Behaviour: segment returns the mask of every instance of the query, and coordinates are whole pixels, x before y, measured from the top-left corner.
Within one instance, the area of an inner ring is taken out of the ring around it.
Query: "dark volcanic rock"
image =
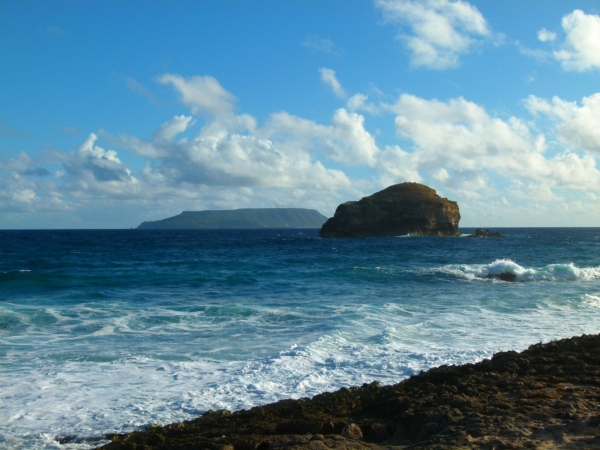
[[[108,450],[218,449],[222,450],[253,449],[406,449],[516,449],[527,448],[550,449],[583,449],[600,448],[600,335],[585,336],[534,345],[522,353],[511,351],[499,353],[479,363],[435,368],[391,386],[381,386],[376,382],[353,388],[343,388],[336,392],[320,394],[311,399],[289,400],[232,413],[223,410],[209,412],[194,420],[163,426],[154,425],[143,431],[108,437],[112,442],[101,448]]]
[[[326,238],[370,236],[426,235],[441,236],[459,236],[458,225],[460,218],[459,208],[456,202],[440,197],[435,190],[418,183],[402,183],[387,188],[370,196],[363,198],[359,201],[351,201],[339,205],[333,218],[328,219],[321,229],[319,235]]]
[[[489,229],[483,230],[479,228],[477,228],[473,234],[466,236],[471,238],[478,237],[483,237],[502,238],[506,238],[506,235],[502,235],[501,233],[497,232],[489,231]]]

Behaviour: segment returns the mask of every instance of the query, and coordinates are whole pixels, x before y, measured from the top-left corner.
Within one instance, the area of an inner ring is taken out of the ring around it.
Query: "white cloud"
[[[389,185],[404,181],[422,182],[423,180],[419,172],[419,156],[414,153],[410,153],[403,150],[398,146],[394,145],[385,148],[378,159],[377,164],[377,169],[383,176],[386,180],[390,180],[385,184]]]
[[[357,93],[349,98],[347,102],[347,108],[351,111],[365,111],[371,114],[380,114],[380,108],[372,102],[368,102],[368,96],[361,93]]]
[[[544,115],[555,121],[555,133],[566,146],[557,150],[552,139],[550,148],[534,123],[514,117],[501,118],[489,113],[484,107],[460,97],[443,101],[402,94],[394,104],[370,103],[363,93],[348,98],[347,107],[334,110],[329,123],[320,123],[282,111],[271,115],[263,125],[250,115],[233,113],[233,95],[223,89],[217,80],[206,82],[170,74],[168,82],[180,95],[183,104],[205,116],[197,130],[192,115],[177,115],[162,124],[148,138],[92,132],[74,152],[51,151],[41,159],[22,153],[0,160],[0,211],[18,214],[36,214],[40,211],[98,217],[97,211],[105,211],[96,226],[123,226],[123,217],[132,217],[128,226],[194,209],[288,206],[312,207],[329,216],[340,202],[361,197],[401,181],[418,181],[434,186],[441,194],[459,201],[467,223],[480,225],[483,218],[509,225],[521,210],[552,220],[551,201],[560,202],[565,211],[581,211],[574,202],[584,198],[583,206],[595,201],[590,195],[575,198],[570,193],[584,190],[587,194],[600,191],[600,174],[594,156],[600,148],[600,93],[583,99],[580,103],[529,97],[525,103],[534,117]],[[380,149],[363,116],[356,111],[369,111],[392,114],[401,145],[388,145]],[[104,138],[120,152],[98,145]]]
[[[556,33],[548,31],[546,28],[542,28],[538,33],[538,39],[543,42],[551,42],[555,40],[557,36]]]
[[[190,108],[194,114],[201,113],[207,113],[217,116],[233,113],[235,97],[223,88],[217,80],[210,76],[196,76],[188,78],[172,74],[166,74],[157,78],[158,82],[165,84],[171,84],[174,88],[180,94],[182,103]]]
[[[11,193],[12,199],[18,202],[27,203],[31,203],[38,198],[36,194],[32,189],[20,189]]]
[[[579,148],[589,152],[600,153],[600,92],[583,98],[580,106],[575,102],[570,102],[563,100],[558,97],[554,97],[551,102],[534,96],[530,96],[526,99],[525,104],[530,111],[535,114],[544,114],[560,122],[556,126],[556,131],[560,139],[571,148]]]
[[[478,38],[488,36],[490,32],[486,21],[477,8],[465,1],[435,0],[375,0],[375,5],[382,10],[384,18],[387,22],[407,25],[410,29],[410,33],[401,32],[398,37],[405,42],[411,54],[411,64],[415,67],[426,67],[434,69],[445,69],[458,66],[460,55],[467,53],[478,42]]]
[[[168,143],[172,141],[175,137],[177,135],[183,132],[194,122],[192,117],[188,116],[180,115],[182,116],[176,116],[169,121],[161,125],[153,134],[153,141],[159,143]]]
[[[440,169],[446,170],[450,176],[443,183],[451,188],[456,176],[466,177],[472,171],[487,171],[498,174],[508,180],[541,183],[550,186],[572,189],[598,189],[600,185],[600,173],[597,169],[595,159],[588,155],[581,156],[567,151],[550,158],[544,155],[547,148],[544,135],[534,135],[523,121],[512,117],[507,120],[492,117],[480,106],[460,98],[447,101],[429,100],[405,94],[391,108],[397,113],[396,126],[399,134],[413,142],[415,146],[413,157],[417,159],[416,165],[419,171],[437,176],[440,181]]]
[[[350,113],[342,107],[334,112],[330,125],[322,125],[312,121],[283,113],[274,114],[267,125],[260,132],[268,136],[278,142],[293,146],[297,149],[307,149],[315,153],[322,154],[335,161],[350,165],[357,165],[362,164],[371,165],[375,163],[379,150],[372,135],[364,128],[364,117],[356,113]]]
[[[347,97],[346,93],[342,86],[337,79],[334,70],[325,68],[320,68],[319,72],[321,76],[321,81],[325,84],[329,86],[337,97],[343,99]]]
[[[119,159],[116,151],[104,149],[94,144],[98,138],[95,133],[91,133],[88,137],[78,148],[77,152],[59,155],[66,170],[66,189],[75,195],[87,195],[91,193],[122,196],[134,194],[138,180],[131,175],[131,170]]]
[[[555,58],[561,62],[563,68],[567,70],[582,71],[594,69],[600,69],[600,16],[596,15],[589,15],[580,10],[575,10],[562,18],[561,24],[566,34],[566,38],[560,50],[554,52]]]
[[[342,171],[327,169],[320,161],[313,161],[308,153],[300,151],[288,152],[286,147],[274,144],[271,140],[234,133],[235,134],[200,136],[189,142],[184,142],[176,145],[173,152],[163,160],[163,164],[158,170],[173,182],[221,186],[234,186],[280,188],[315,188],[336,190],[348,186],[349,182]]]

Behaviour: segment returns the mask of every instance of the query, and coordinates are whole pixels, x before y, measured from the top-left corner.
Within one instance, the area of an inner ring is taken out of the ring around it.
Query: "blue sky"
[[[460,1],[440,0],[216,1],[39,1],[1,2],[0,12],[0,228],[127,228],[189,210],[253,207],[309,207],[331,216],[339,203],[364,197],[397,182],[417,181],[435,188],[443,196],[458,201],[462,215],[461,226],[600,226],[600,4],[596,1]]]

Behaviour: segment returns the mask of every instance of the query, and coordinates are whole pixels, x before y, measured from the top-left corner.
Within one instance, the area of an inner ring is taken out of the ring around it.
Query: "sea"
[[[320,239],[316,229],[238,230],[68,230],[0,231],[0,449],[90,449],[107,442],[105,434],[128,432],[150,426],[192,419],[211,409],[241,410],[287,398],[301,398],[377,380],[382,384],[392,384],[435,366],[476,362],[504,350],[523,350],[535,343],[600,332],[600,228],[495,228],[507,238],[468,238],[474,229],[461,229],[463,237],[396,237]]]

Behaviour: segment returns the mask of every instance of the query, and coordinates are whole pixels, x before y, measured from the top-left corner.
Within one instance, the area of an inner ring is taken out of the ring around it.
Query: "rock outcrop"
[[[481,228],[477,228],[473,234],[466,236],[471,238],[478,237],[482,237],[486,238],[490,237],[495,238],[506,238],[506,235],[504,235],[498,232],[490,231],[487,228],[484,232]]]
[[[460,216],[458,204],[445,198],[440,197],[435,190],[421,184],[408,182],[391,186],[370,196],[363,198],[359,201],[351,201],[339,205],[333,218],[328,219],[321,229],[319,235],[325,238],[374,236],[424,235],[435,236],[459,236],[458,227]]]
[[[159,450],[182,449],[223,450],[248,449],[297,450],[357,449],[406,450],[457,449],[600,449],[600,335],[584,336],[536,345],[521,353],[510,351],[499,353],[478,363],[459,366],[441,366],[411,377],[395,385],[381,386],[376,382],[353,388],[342,388],[336,392],[319,394],[311,399],[284,400],[271,404],[231,413],[225,410],[210,411],[193,420],[164,426],[153,425],[142,431],[108,436],[111,442],[101,448],[108,450]]]

